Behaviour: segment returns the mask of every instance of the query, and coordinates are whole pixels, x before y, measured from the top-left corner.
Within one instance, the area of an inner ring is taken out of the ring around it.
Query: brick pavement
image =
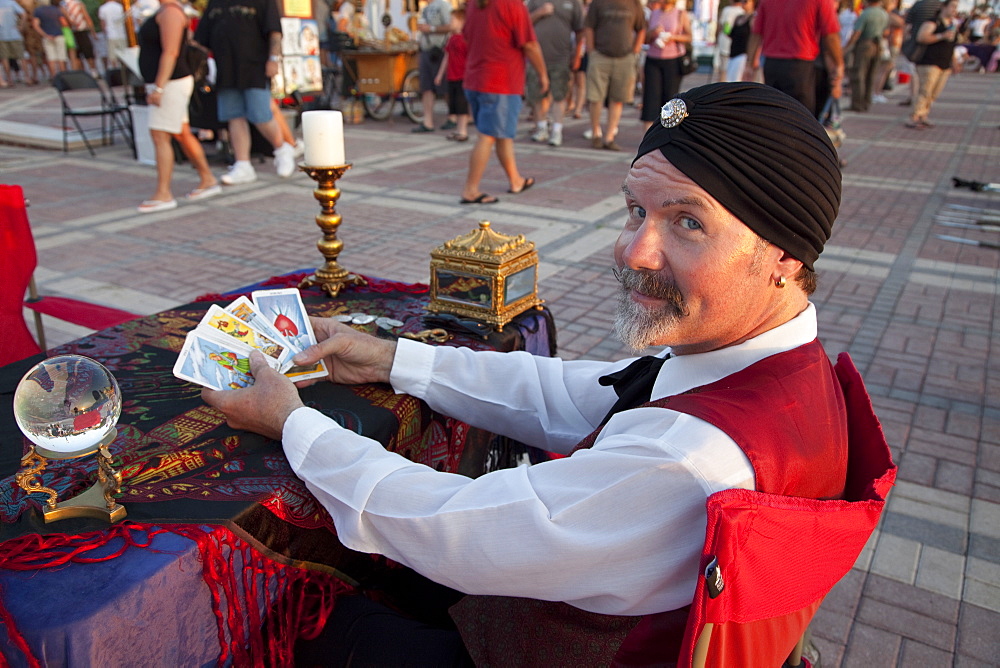
[[[944,227],[935,216],[951,204],[1000,210],[1000,194],[953,190],[950,177],[1000,182],[1000,87],[995,76],[965,74],[952,78],[933,111],[937,127],[926,131],[905,130],[899,92],[867,115],[846,114],[844,201],[830,244],[817,266],[822,278],[814,300],[819,309],[821,338],[829,351],[849,350],[864,375],[901,470],[882,523],[854,570],[836,587],[817,615],[813,630],[826,666],[998,666],[1000,611],[1000,334],[997,323],[1000,251],[938,240],[936,233],[996,242],[996,231]],[[582,135],[586,120],[568,122],[564,147],[554,149],[518,139],[516,151],[522,172],[539,180],[526,194],[510,196],[498,165],[491,163],[482,187],[502,199],[496,206],[459,206],[458,199],[470,145],[444,141],[444,133],[411,136],[406,119],[347,127],[347,152],[354,166],[341,181],[342,264],[349,269],[402,281],[428,281],[429,250],[487,218],[502,232],[524,234],[538,245],[541,261],[540,292],[556,316],[561,356],[615,359],[626,353],[610,336],[614,292],[609,270],[611,246],[624,220],[618,189],[632,154],[592,150]],[[98,157],[12,146],[0,146],[0,181],[22,184],[33,202],[30,212],[41,256],[37,277],[43,291],[73,295],[145,313],[319,262],[312,183],[301,173],[283,182],[265,164],[257,184],[227,188],[223,196],[160,214],[137,216],[133,207],[152,192],[153,168],[135,163],[121,144],[98,149]],[[58,103],[51,89],[0,90],[0,133],[44,129],[58,137]],[[630,110],[619,139],[627,149],[636,147],[642,133]],[[54,343],[73,339],[86,331],[52,322],[47,329]],[[196,185],[193,171],[180,165],[174,180],[176,196]]]

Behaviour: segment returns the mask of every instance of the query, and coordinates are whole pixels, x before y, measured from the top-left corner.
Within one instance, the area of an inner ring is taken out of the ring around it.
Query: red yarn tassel
[[[203,568],[203,577],[210,591],[213,611],[217,621],[220,652],[218,664],[294,666],[294,645],[299,638],[312,639],[320,633],[333,609],[336,597],[355,590],[331,574],[278,563],[263,555],[225,526],[204,527],[197,525],[149,525],[125,522],[106,529],[73,536],[58,534],[43,535],[29,534],[6,541],[0,554],[0,568],[23,571],[57,567],[71,563],[91,563],[115,559],[131,547],[151,549],[153,537],[160,533],[169,532],[188,538],[197,544]],[[41,666],[16,626],[0,595],[0,623],[6,626],[10,642],[21,651],[31,667]],[[122,545],[110,553],[97,557],[86,556],[94,550],[107,545],[114,539],[122,539]],[[263,613],[259,606],[262,600],[266,606]],[[273,592],[280,593],[272,603]],[[5,659],[0,654],[0,667]]]

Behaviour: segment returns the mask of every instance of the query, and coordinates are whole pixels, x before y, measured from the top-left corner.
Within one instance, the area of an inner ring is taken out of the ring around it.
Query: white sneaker
[[[238,161],[231,166],[228,172],[220,177],[220,181],[226,185],[235,185],[251,183],[257,181],[257,175],[255,170],[249,162]]]
[[[875,103],[887,103],[887,99],[884,95],[878,94],[874,95],[873,94],[872,102]]]
[[[287,142],[280,147],[274,150],[274,163],[278,176],[282,178],[288,178],[295,172],[295,147]]]
[[[302,157],[304,154],[305,147],[303,139],[297,139],[294,148],[294,158]]]
[[[562,128],[553,128],[550,135],[548,143],[552,146],[556,147],[561,146],[562,142]]]
[[[549,138],[549,132],[545,126],[538,126],[535,130],[530,136],[531,141],[536,142],[546,142]]]

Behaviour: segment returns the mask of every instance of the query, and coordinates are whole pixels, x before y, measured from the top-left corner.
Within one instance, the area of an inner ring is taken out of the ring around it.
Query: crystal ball
[[[88,357],[77,355],[61,355],[44,360],[28,371],[19,383],[14,394],[13,405],[16,422],[26,437],[42,449],[59,454],[77,453],[84,454],[93,450],[114,431],[121,412],[121,393],[116,379],[102,364]]]

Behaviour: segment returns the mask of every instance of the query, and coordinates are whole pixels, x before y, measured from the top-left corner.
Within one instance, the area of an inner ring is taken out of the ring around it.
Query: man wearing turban
[[[458,627],[420,625],[360,597],[337,600],[323,657],[359,657],[379,666],[419,656],[440,664],[487,661],[500,665],[556,664],[605,665],[630,642],[641,619],[661,619],[655,649],[674,653],[695,588],[706,525],[706,497],[734,487],[809,498],[841,498],[845,486],[848,417],[839,383],[817,337],[816,308],[808,301],[815,284],[814,266],[837,216],[842,186],[838,158],[823,128],[802,105],[775,89],[752,83],[719,83],[689,90],[664,105],[660,120],[646,134],[622,187],[628,218],[613,253],[621,289],[616,332],[632,347],[665,346],[658,355],[615,363],[575,361],[380,340],[329,320],[313,320],[319,343],[294,359],[302,365],[326,357],[333,383],[386,382],[427,402],[434,410],[566,457],[469,478],[417,465],[302,405],[293,384],[254,355],[255,387],[228,392],[203,391],[205,400],[225,413],[230,424],[281,440],[290,464],[334,518],[340,540],[351,549],[382,554],[451,589],[459,603],[450,609]]]

